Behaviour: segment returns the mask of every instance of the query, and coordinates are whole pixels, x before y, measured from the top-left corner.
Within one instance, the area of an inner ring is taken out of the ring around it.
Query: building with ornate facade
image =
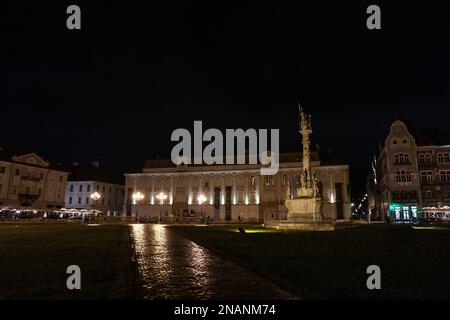
[[[378,158],[376,178],[376,187],[369,189],[375,191],[376,209],[380,215],[393,221],[407,222],[432,215],[450,215],[450,135],[437,129],[429,128],[419,128],[408,126],[403,122],[397,120],[391,125],[390,132],[385,141]]]
[[[38,210],[49,210],[58,209],[64,207],[64,198],[68,172],[57,166],[53,166],[49,163],[34,153],[30,153],[21,155],[17,155],[5,148],[0,147],[0,208],[13,208],[15,209],[26,208]]]
[[[218,222],[235,221],[251,221],[260,222],[286,219],[287,210],[284,204],[286,198],[294,197],[297,189],[301,182],[302,153],[280,154],[280,165],[278,173],[274,175],[260,175],[261,166],[257,164],[211,165],[174,165],[171,160],[147,160],[143,172],[126,174],[124,214],[128,216],[138,216],[143,220],[170,222],[181,221],[214,221]],[[319,152],[315,151],[311,153],[311,170],[318,178],[321,184],[323,214],[330,219],[350,219],[349,172],[349,165],[319,159]]]

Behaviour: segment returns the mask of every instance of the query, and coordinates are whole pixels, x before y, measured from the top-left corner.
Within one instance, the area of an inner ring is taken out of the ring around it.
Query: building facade
[[[395,221],[409,222],[425,216],[432,211],[446,211],[446,207],[450,206],[450,138],[448,134],[429,129],[409,127],[402,121],[395,121],[391,126],[389,134],[379,155],[377,164],[376,193],[376,209],[382,217]]]
[[[71,168],[71,173],[66,186],[65,207],[69,209],[76,209],[97,210],[102,212],[106,216],[118,216],[122,215],[122,211],[124,198],[124,186],[121,182],[121,177],[102,168],[99,162],[94,162],[88,166],[81,166],[75,163]],[[90,196],[96,192],[100,198],[96,199]]]
[[[270,220],[286,219],[287,210],[284,204],[286,197],[293,197],[296,189],[300,182],[300,176],[302,168],[302,157],[300,153],[280,154],[280,167],[277,174],[270,176],[260,174],[260,166],[255,164],[227,165],[184,165],[176,166],[169,160],[147,160],[142,173],[126,174],[126,193],[124,209],[124,215],[134,216],[153,221],[182,221],[186,220],[211,221],[249,221],[262,222]],[[350,218],[349,175],[349,165],[321,163],[317,152],[313,152],[311,164],[312,170],[318,177],[321,182],[323,202],[322,213],[331,219],[346,219]]]
[[[49,210],[62,208],[64,206],[65,188],[67,182],[68,172],[58,168],[51,167],[50,163],[44,160],[35,153],[30,153],[22,155],[11,155],[4,152],[0,148],[0,189],[0,208],[12,208],[16,209],[25,208],[39,210]]]

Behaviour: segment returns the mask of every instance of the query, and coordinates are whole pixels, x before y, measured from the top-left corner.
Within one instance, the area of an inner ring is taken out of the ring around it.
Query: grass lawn
[[[177,231],[198,243],[243,265],[278,284],[286,290],[293,292],[306,299],[346,299],[351,298],[374,299],[450,299],[450,229],[414,229],[410,226],[371,225],[349,230],[341,230],[330,232],[293,232],[281,231],[261,232],[265,229],[251,229],[245,234],[240,234],[235,227],[173,227]],[[381,269],[381,290],[368,290],[366,286],[367,275],[366,268],[370,265],[378,265]]]
[[[98,299],[137,298],[141,296],[138,271],[136,263],[132,261],[132,243],[129,226],[121,225],[91,226],[72,224],[9,224],[0,224],[0,299]],[[66,286],[67,275],[66,268],[70,265],[78,265],[81,269],[81,290],[68,290]]]

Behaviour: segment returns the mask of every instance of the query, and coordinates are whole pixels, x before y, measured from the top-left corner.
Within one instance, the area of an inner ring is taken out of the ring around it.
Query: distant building
[[[380,215],[393,221],[400,221],[407,222],[416,219],[420,216],[427,217],[431,215],[450,215],[450,134],[436,129],[408,127],[403,121],[395,121],[391,126],[390,132],[379,155],[377,165],[376,207]]]
[[[58,209],[64,207],[64,198],[68,172],[64,171],[61,167],[53,166],[33,152],[21,155],[17,155],[10,150],[0,146],[0,208],[13,208],[17,209],[22,208],[41,210],[47,210]]]
[[[214,221],[263,221],[285,219],[287,212],[284,202],[287,196],[292,197],[300,181],[300,174],[302,170],[302,157],[301,153],[280,154],[280,167],[278,173],[272,176],[264,176],[260,174],[260,165],[256,164],[214,165],[174,165],[171,160],[147,160],[142,173],[126,174],[126,195],[124,209],[124,213],[129,216],[138,216],[142,219],[161,220],[166,222],[177,221],[203,221],[207,219]],[[321,160],[318,152],[311,152],[311,171],[316,174],[321,183],[323,213],[325,218],[336,220],[350,219],[349,176],[349,166],[345,164]],[[140,194],[140,198],[132,196],[136,194]]]
[[[87,166],[81,166],[75,162],[70,169],[71,173],[66,187],[65,206],[67,208],[95,210],[102,211],[105,216],[120,216],[123,205],[124,193],[123,176],[106,169],[98,162],[93,162]],[[100,196],[98,200],[94,200],[91,196],[96,191]]]

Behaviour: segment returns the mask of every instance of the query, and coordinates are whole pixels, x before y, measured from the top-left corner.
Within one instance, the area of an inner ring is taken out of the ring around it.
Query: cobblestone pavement
[[[293,299],[294,297],[278,288],[273,284],[235,263],[220,257],[206,249],[185,238],[174,231],[161,225],[141,224],[134,224],[132,228],[135,250],[141,276],[146,293],[145,299]]]

